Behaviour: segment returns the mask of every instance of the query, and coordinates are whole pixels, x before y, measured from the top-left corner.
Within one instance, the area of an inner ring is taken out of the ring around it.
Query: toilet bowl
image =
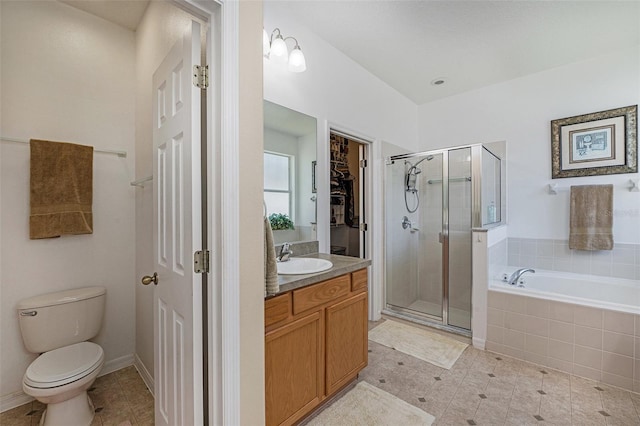
[[[99,345],[89,342],[83,342],[44,353],[31,363],[26,372],[23,379],[23,389],[26,394],[32,396],[41,402],[48,405],[40,424],[57,425],[91,424],[94,414],[94,408],[86,392],[94,382],[104,363],[104,352]]]
[[[39,424],[46,426],[89,426],[92,422],[95,412],[87,392],[99,374],[104,364],[104,351],[98,344],[86,341],[98,335],[104,311],[105,288],[101,287],[89,287],[42,295],[21,301],[18,306],[20,327],[26,349],[34,353],[42,353],[28,367],[23,378],[23,392],[48,405]]]

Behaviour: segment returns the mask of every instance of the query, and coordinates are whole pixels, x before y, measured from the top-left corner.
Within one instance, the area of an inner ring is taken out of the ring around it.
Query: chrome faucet
[[[535,270],[530,268],[523,268],[517,270],[512,274],[508,280],[508,284],[511,285],[517,285],[522,275],[527,272],[535,273]]]
[[[293,252],[290,248],[290,244],[286,242],[282,244],[282,246],[280,251],[276,258],[278,262],[284,262],[288,261]]]

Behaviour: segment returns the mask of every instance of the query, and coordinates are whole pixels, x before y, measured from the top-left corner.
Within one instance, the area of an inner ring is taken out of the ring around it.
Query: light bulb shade
[[[270,44],[269,37],[265,29],[263,27],[263,56],[268,57],[270,49]]]
[[[306,69],[306,61],[303,53],[298,45],[296,45],[291,53],[289,57],[289,62],[288,67],[289,71],[294,72],[304,72]]]
[[[286,44],[284,40],[280,35],[272,42],[269,58],[275,62],[283,64],[287,62],[288,58],[288,50]]]

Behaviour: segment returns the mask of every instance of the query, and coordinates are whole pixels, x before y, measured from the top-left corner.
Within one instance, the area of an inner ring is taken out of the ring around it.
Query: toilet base
[[[78,395],[68,400],[58,403],[48,404],[44,412],[40,421],[40,426],[70,426],[68,425],[89,426],[92,422],[95,414],[95,410],[92,401],[85,390]]]

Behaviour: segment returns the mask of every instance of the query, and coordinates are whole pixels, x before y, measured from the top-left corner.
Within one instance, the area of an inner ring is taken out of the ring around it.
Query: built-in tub
[[[489,290],[527,296],[592,307],[636,314],[640,314],[640,280],[635,280],[541,270],[536,270],[535,274],[528,272],[523,275],[524,287],[512,286],[498,279],[491,280],[489,284]],[[515,269],[509,269],[504,272],[508,277]]]
[[[524,273],[524,288],[509,285],[498,278],[489,280],[487,303],[487,330],[485,349],[521,359],[576,375],[599,381],[640,393],[640,280],[634,280],[537,270],[535,274]],[[503,271],[510,276],[515,268]]]

